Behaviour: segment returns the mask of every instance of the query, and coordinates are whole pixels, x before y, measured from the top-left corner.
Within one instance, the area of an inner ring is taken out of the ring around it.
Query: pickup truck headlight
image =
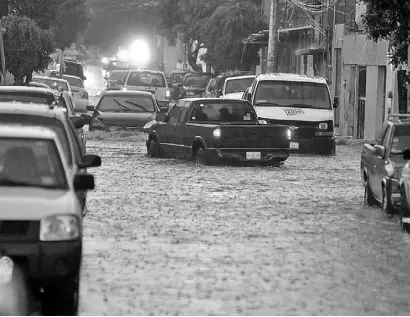
[[[218,128],[213,131],[213,136],[216,138],[220,138],[221,136],[221,130]]]
[[[328,128],[328,124],[326,122],[322,122],[321,124],[320,122],[318,126],[319,130],[327,130]]]
[[[80,237],[80,230],[79,221],[77,217],[73,215],[51,215],[53,216],[48,216],[42,219],[40,225],[40,241],[64,241],[75,240]]]

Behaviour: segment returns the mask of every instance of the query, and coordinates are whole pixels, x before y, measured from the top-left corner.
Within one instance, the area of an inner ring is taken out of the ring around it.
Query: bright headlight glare
[[[216,138],[220,138],[221,136],[221,131],[218,127],[218,129],[215,129],[213,132],[213,136]]]
[[[80,237],[80,230],[79,221],[77,217],[73,215],[51,215],[53,216],[48,216],[42,219],[40,225],[40,241],[64,241],[75,240]]]
[[[319,129],[322,130],[327,130],[328,128],[328,124],[326,123],[320,123],[319,125]]]
[[[287,131],[287,136],[290,141],[292,134],[292,132],[289,128]]]

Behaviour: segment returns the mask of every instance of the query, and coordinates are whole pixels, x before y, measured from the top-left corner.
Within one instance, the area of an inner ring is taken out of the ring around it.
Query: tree
[[[10,5],[12,10],[16,13],[21,16],[26,16],[34,20],[41,29],[50,29],[52,25],[56,22],[58,9],[60,2],[59,0],[10,0]]]
[[[362,16],[369,37],[376,41],[380,39],[390,40],[393,51],[391,62],[395,67],[401,64],[408,64],[408,53],[410,25],[409,21],[410,7],[410,2],[403,0],[363,0],[363,2],[367,7],[366,11]]]
[[[256,47],[251,46],[243,47],[242,40],[252,33],[257,32],[264,27],[264,23],[258,7],[254,2],[246,0],[230,0],[224,3],[221,3],[205,23],[201,29],[201,38],[204,45],[207,49],[204,59],[208,64],[209,62],[218,73],[221,70],[233,70],[237,68],[248,70],[259,59]]]
[[[2,20],[3,25],[6,30],[4,36],[6,66],[7,70],[14,76],[15,84],[22,85],[25,77],[30,81],[33,71],[42,71],[46,69],[51,60],[50,56],[54,51],[54,47],[53,38],[51,32],[40,29],[32,19],[25,17],[21,17],[13,15],[9,15]]]

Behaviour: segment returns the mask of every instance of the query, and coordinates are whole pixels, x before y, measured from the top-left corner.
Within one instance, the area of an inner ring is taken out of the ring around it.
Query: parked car
[[[78,77],[83,81],[85,81],[87,79],[84,74],[83,65],[79,62],[75,60],[67,59],[64,60],[65,66],[64,75],[69,75]]]
[[[34,87],[45,88],[50,89],[49,86],[48,86],[45,84],[40,83],[36,82],[29,82],[27,86],[30,87]]]
[[[87,110],[94,112],[89,126],[89,131],[98,130],[105,130],[111,127],[132,128],[142,127],[148,122],[154,120],[160,111],[157,100],[152,93],[144,91],[110,91],[103,93],[96,107],[89,105]]]
[[[11,271],[18,271],[24,277],[20,280],[27,281],[27,291],[40,301],[43,315],[77,315],[82,254],[82,226],[85,207],[80,200],[77,193],[94,189],[94,177],[89,174],[79,173],[78,169],[69,164],[64,153],[64,147],[56,133],[49,128],[18,125],[0,125],[0,203],[1,207],[0,220],[0,242],[1,248],[0,261],[9,261]],[[14,284],[13,273],[6,284]],[[16,300],[23,294],[16,294]],[[28,309],[25,315],[31,315]]]
[[[70,85],[68,81],[64,79],[51,77],[43,76],[33,76],[32,81],[40,83],[45,84],[55,91],[65,91],[69,93],[73,98],[75,96],[74,95]]]
[[[337,106],[337,97],[332,104],[329,88],[325,79],[320,77],[295,74],[278,73],[276,74],[259,74],[250,88],[248,88],[244,94],[244,99],[249,100],[256,109],[259,119],[265,120],[270,123],[287,125],[291,127],[292,133],[291,148],[296,151],[307,153],[311,152],[326,155],[335,155],[336,151],[336,144],[334,126],[334,110]]]
[[[380,134],[377,140],[376,144],[364,144],[361,157],[361,178],[365,191],[365,203],[370,206],[381,204],[384,212],[388,214],[395,214],[400,205],[401,199],[401,192],[400,181],[402,170],[407,161],[403,156],[404,150],[410,147],[410,120],[409,116],[398,114],[393,114],[388,117],[383,126]]]
[[[112,70],[106,80],[105,85],[107,91],[114,90],[122,90],[126,77],[129,71],[130,70]]]
[[[72,90],[73,94],[74,101],[75,107],[76,112],[87,112],[86,108],[89,103],[89,95],[85,88],[84,83],[82,79],[78,77],[70,75],[65,75],[64,74],[63,79],[67,80]]]
[[[205,93],[205,90],[210,79],[212,78],[213,74],[211,73],[187,73],[184,77],[182,85],[183,87],[182,92],[183,90],[182,96],[183,98],[187,98],[204,97]]]
[[[155,70],[141,69],[136,69],[129,72],[125,80],[123,87],[123,91],[136,91],[134,90],[150,92],[155,95],[158,102],[159,108],[163,111],[168,111],[171,98],[171,91],[166,79],[164,72]]]
[[[221,98],[230,99],[242,99],[243,94],[247,88],[251,86],[256,76],[254,75],[249,75],[247,76],[238,76],[230,77],[226,78],[225,82],[223,86],[222,91]]]
[[[49,87],[45,88],[36,87],[20,86],[0,86],[0,102],[12,101],[16,101],[24,103],[37,103],[50,105],[59,101],[53,91]]]
[[[157,157],[168,156],[180,158],[193,159],[199,165],[205,165],[227,160],[255,163],[279,167],[289,157],[290,130],[288,126],[264,124],[258,120],[255,110],[248,101],[211,98],[190,98],[179,100],[167,115],[159,114],[156,119],[157,122],[150,127],[146,144],[149,157]]]
[[[101,157],[94,155],[84,155],[81,144],[76,129],[82,128],[85,123],[81,117],[69,118],[66,111],[59,107],[55,106],[45,107],[44,104],[31,104],[15,102],[0,102],[0,126],[4,125],[13,124],[48,127],[56,132],[63,146],[68,164],[74,168],[78,168],[81,172],[85,173],[88,168],[101,166]],[[84,206],[86,202],[86,192],[78,192]]]
[[[213,79],[211,79],[206,88],[205,93],[206,97],[211,98],[220,98],[222,95],[222,90],[226,80],[228,78],[241,76],[252,75],[251,72],[245,71],[238,71],[236,72],[229,72],[223,73],[219,75]]]

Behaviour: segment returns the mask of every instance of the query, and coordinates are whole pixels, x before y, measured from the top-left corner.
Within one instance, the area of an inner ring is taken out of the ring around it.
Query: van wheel
[[[365,187],[364,200],[364,204],[370,206],[374,206],[378,204],[377,200],[374,197],[372,193],[369,185],[367,181]]]
[[[198,149],[195,156],[195,163],[196,165],[200,165],[204,166],[208,164],[207,163],[204,150],[202,147]]]

